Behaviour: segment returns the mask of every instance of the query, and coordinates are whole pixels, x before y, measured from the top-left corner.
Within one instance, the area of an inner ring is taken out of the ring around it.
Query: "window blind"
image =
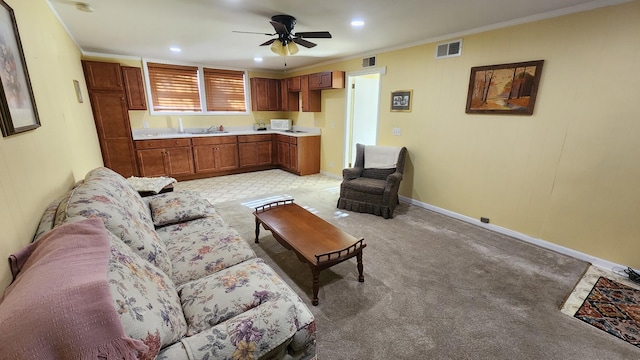
[[[202,110],[198,86],[198,67],[151,63],[147,63],[153,106],[154,111],[170,111],[201,112]]]
[[[207,107],[207,111],[233,111],[242,112],[246,111],[244,81],[244,71],[225,70],[205,68],[203,70],[204,76],[205,90]]]

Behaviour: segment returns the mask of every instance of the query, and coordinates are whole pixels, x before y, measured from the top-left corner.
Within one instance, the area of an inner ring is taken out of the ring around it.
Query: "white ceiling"
[[[379,51],[423,43],[451,40],[477,32],[628,1],[626,0],[398,0],[160,0],[83,0],[94,8],[94,12],[82,12],[75,8],[76,1],[64,0],[46,0],[62,21],[83,52],[124,56],[243,69],[283,70],[285,59],[288,70],[344,58],[372,55]],[[309,50],[301,46],[298,54],[282,58],[272,53],[268,46],[258,46],[274,36],[234,33],[233,30],[266,33],[275,33],[269,22],[271,15],[288,14],[298,18],[293,32],[330,31],[333,39],[308,39],[319,45]],[[360,18],[367,23],[361,28],[351,28],[350,23],[353,18]],[[176,45],[183,50],[176,54],[168,49]],[[263,63],[254,62],[254,57],[263,57]]]

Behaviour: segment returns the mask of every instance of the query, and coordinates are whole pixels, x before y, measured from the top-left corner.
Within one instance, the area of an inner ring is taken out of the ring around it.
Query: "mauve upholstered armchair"
[[[365,168],[365,145],[360,144],[356,144],[356,156],[354,167],[343,169],[343,179],[340,190],[340,196],[337,203],[338,208],[357,212],[374,214],[382,217],[386,219],[392,218],[394,209],[399,202],[398,197],[398,192],[401,181],[403,177],[404,165],[407,150],[405,147],[399,148],[397,160],[394,167],[388,168]]]

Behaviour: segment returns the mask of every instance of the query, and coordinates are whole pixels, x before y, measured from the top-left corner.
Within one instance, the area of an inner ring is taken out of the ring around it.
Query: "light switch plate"
[[[392,131],[393,135],[397,136],[401,135],[401,128],[393,128]]]

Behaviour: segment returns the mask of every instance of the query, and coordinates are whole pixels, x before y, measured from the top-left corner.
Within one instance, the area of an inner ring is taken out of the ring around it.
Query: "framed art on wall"
[[[410,112],[411,110],[412,90],[395,90],[397,91],[392,91],[391,96],[391,111],[404,112]]]
[[[0,125],[3,136],[8,136],[34,129],[40,126],[39,119],[23,52],[13,9],[7,5],[4,1],[0,0],[0,37],[0,78],[1,82],[0,93]]]
[[[533,113],[544,60],[534,61],[496,65],[472,67],[469,84],[466,108],[466,113],[493,114],[530,115]]]

